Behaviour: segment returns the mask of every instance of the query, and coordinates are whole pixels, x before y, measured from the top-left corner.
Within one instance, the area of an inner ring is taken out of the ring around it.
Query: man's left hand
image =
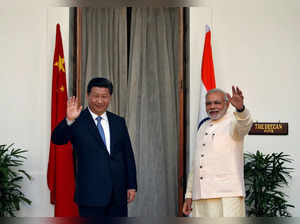
[[[130,203],[135,199],[136,191],[135,189],[130,189],[128,190],[127,191],[127,202]]]
[[[244,98],[241,90],[237,87],[232,86],[232,95],[231,97],[228,93],[227,96],[228,98],[230,103],[238,110],[241,110],[243,108],[244,104]]]

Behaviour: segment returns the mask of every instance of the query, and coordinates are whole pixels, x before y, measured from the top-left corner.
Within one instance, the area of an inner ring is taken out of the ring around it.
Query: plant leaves
[[[27,198],[21,190],[21,185],[24,178],[25,177],[31,181],[31,177],[24,169],[17,169],[18,166],[23,166],[26,158],[24,154],[28,151],[23,149],[15,148],[13,143],[9,145],[0,145],[0,217],[6,216],[10,216],[15,217],[15,212],[20,209],[20,203],[24,202],[25,203],[30,205],[31,201]]]
[[[247,208],[247,212],[248,216],[270,217],[279,216],[285,216],[289,217],[291,216],[287,209],[294,206],[287,203],[287,195],[283,191],[283,187],[288,185],[288,181],[291,177],[290,173],[294,170],[293,168],[286,166],[293,161],[290,156],[282,152],[278,153],[264,154],[258,150],[254,153],[244,153],[244,167],[245,189],[246,195],[245,200]]]

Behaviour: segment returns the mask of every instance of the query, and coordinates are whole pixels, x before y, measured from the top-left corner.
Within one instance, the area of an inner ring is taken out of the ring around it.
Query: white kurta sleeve
[[[193,185],[192,187],[193,183],[193,167],[192,167],[189,173],[187,185],[186,191],[185,198],[192,198],[192,189]]]
[[[233,137],[243,138],[244,136],[248,134],[248,133],[251,128],[253,121],[249,112],[247,108],[244,108],[246,109],[242,112],[234,112],[234,115],[236,120],[233,125],[232,129],[232,133]]]

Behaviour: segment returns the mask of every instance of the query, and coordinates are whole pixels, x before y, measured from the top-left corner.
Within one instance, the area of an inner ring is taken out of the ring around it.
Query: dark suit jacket
[[[136,169],[134,157],[128,132],[124,118],[107,111],[108,122],[109,120],[110,136],[111,154],[109,154],[103,142],[93,119],[88,109],[86,107],[72,125],[68,126],[65,119],[55,128],[52,134],[52,141],[56,144],[65,144],[70,140],[77,157],[75,201],[79,206],[105,206],[110,202],[113,191],[118,203],[123,204],[127,203],[127,189],[137,189],[136,173]]]

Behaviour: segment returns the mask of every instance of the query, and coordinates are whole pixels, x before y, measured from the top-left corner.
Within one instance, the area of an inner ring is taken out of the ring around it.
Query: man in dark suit
[[[82,111],[82,106],[79,106],[78,99],[74,97],[70,98],[67,103],[67,114],[65,119],[59,123],[52,133],[52,141],[56,144],[65,144],[70,140],[76,153],[77,170],[76,168],[76,187],[74,200],[78,204],[80,216],[85,217],[105,216],[120,217],[124,217],[128,216],[127,204],[134,200],[137,188],[136,171],[135,161],[127,128],[125,121],[122,117],[107,111],[113,90],[112,82],[104,78],[94,78],[88,83],[87,92],[88,107]]]

